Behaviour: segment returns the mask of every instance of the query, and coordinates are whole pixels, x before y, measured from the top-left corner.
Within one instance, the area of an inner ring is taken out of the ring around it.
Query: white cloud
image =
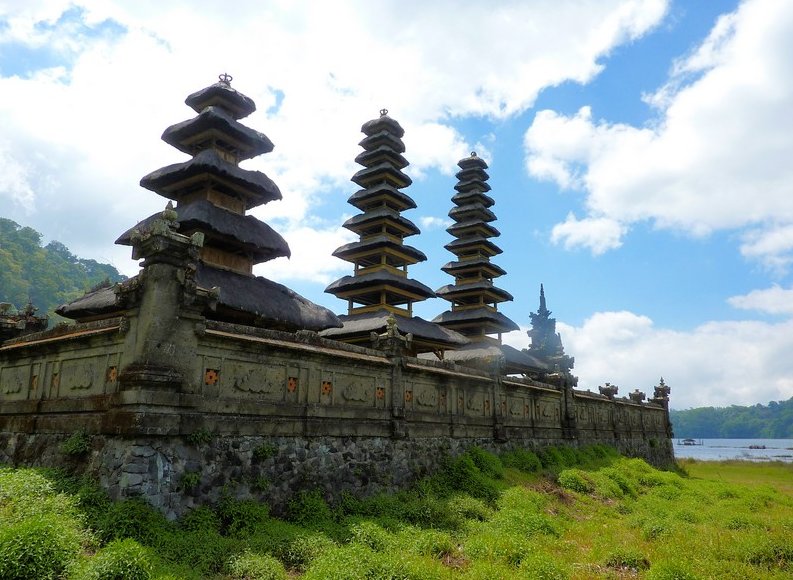
[[[477,115],[502,117],[526,110],[543,88],[567,81],[588,82],[602,69],[599,61],[617,46],[645,34],[662,20],[667,8],[667,0],[600,0],[570,4],[509,2],[495,6],[473,3],[443,2],[236,2],[232,12],[222,3],[198,0],[169,2],[85,0],[0,1],[0,19],[6,22],[0,40],[5,46],[48,51],[47,67],[0,78],[0,125],[14,152],[2,160],[19,174],[37,177],[4,185],[4,196],[23,201],[4,214],[63,242],[82,257],[121,256],[127,250],[106,248],[120,232],[162,207],[164,201],[136,186],[141,175],[185,157],[157,140],[163,129],[194,114],[181,102],[185,95],[214,81],[216,74],[227,71],[236,76],[233,85],[256,100],[260,109],[245,122],[269,135],[277,147],[273,153],[247,163],[246,167],[266,171],[282,188],[285,201],[270,204],[258,215],[288,221],[287,231],[298,231],[335,188],[348,188],[362,123],[386,106],[407,130],[408,156],[415,178],[433,170],[453,172],[455,162],[472,148],[454,128],[455,119]],[[311,272],[313,263],[305,252],[297,251],[289,264],[294,271]]]
[[[354,234],[340,227],[325,229],[305,226],[278,229],[287,241],[291,251],[291,258],[279,258],[255,267],[255,273],[280,282],[292,280],[306,280],[325,285],[344,275],[352,274],[352,265],[330,255],[336,248],[357,238]]]
[[[754,290],[745,295],[735,296],[728,298],[728,303],[737,308],[748,310],[753,310],[765,313],[772,314],[793,315],[793,288],[783,288],[775,284],[768,289],[758,290]]]
[[[419,218],[419,222],[423,231],[427,231],[447,228],[452,225],[453,222],[450,219],[430,216],[423,216]]]
[[[619,222],[609,218],[601,217],[589,217],[579,220],[570,212],[565,221],[552,227],[551,240],[554,244],[562,243],[566,249],[583,248],[589,248],[594,255],[599,255],[622,245],[621,239],[626,230]]]
[[[772,400],[786,400],[793,395],[793,360],[787,355],[793,348],[793,320],[775,324],[753,321],[706,323],[690,331],[678,331],[656,328],[650,318],[625,311],[595,313],[579,327],[558,323],[567,354],[576,358],[575,373],[579,375],[579,388],[597,390],[597,386],[609,382],[620,386],[620,396],[637,388],[649,394],[662,375],[672,389],[671,406],[677,408],[765,403]]]
[[[785,0],[750,0],[742,3],[736,12],[722,17],[704,42],[692,54],[675,62],[669,82],[646,99],[658,108],[658,118],[651,126],[639,127],[593,119],[588,106],[570,117],[551,111],[539,111],[525,137],[527,169],[534,176],[555,181],[561,188],[579,188],[586,192],[586,207],[591,217],[628,224],[650,219],[657,227],[679,229],[698,236],[722,229],[738,229],[745,237],[742,253],[777,267],[788,263],[793,246],[791,231],[793,224],[793,140],[789,139],[793,128],[793,61],[786,56],[793,53],[793,5]]]

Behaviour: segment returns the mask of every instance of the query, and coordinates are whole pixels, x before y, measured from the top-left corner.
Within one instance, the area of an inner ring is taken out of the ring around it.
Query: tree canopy
[[[786,401],[772,401],[768,405],[740,406],[735,405],[723,408],[707,407],[684,410],[670,411],[670,416],[676,437],[691,438],[770,438],[793,439],[793,398]]]
[[[94,260],[78,258],[63,244],[53,240],[45,246],[42,245],[42,234],[29,227],[23,227],[11,220],[0,217],[0,302],[9,302],[21,309],[30,300],[39,310],[39,314],[46,314],[55,319],[59,319],[53,310],[60,305],[78,297],[91,288],[105,281],[114,283],[125,279],[112,265],[100,263]]]

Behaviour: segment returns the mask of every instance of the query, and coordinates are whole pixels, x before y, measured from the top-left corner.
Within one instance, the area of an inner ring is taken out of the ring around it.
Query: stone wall
[[[431,472],[445,458],[475,444],[496,451],[512,448],[607,443],[630,455],[643,457],[660,466],[673,462],[668,413],[662,401],[645,403],[574,390],[564,376],[549,375],[542,380],[501,376],[498,365],[480,369],[401,356],[325,340],[312,333],[291,334],[190,318],[179,321],[179,345],[170,356],[180,357],[177,373],[164,366],[171,345],[165,340],[150,344],[157,352],[156,364],[129,356],[140,339],[134,316],[96,321],[6,342],[0,348],[0,463],[61,466],[95,475],[115,498],[141,494],[170,515],[178,515],[197,503],[215,500],[223,489],[242,497],[261,497],[279,508],[297,491],[318,486],[330,498],[344,491],[363,494],[398,489]],[[91,451],[78,457],[64,453],[59,444],[76,433],[84,434]]]

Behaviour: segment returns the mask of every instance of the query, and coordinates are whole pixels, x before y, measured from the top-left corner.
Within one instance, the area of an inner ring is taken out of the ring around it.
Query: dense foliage
[[[766,405],[758,404],[750,407],[734,406],[723,408],[708,407],[683,410],[670,410],[670,417],[676,437],[687,438],[766,438],[793,439],[793,397],[789,400],[777,402],[773,401]]]
[[[78,297],[91,288],[105,281],[119,282],[123,277],[113,266],[90,259],[82,259],[75,256],[61,242],[53,241],[42,247],[42,234],[29,227],[23,227],[11,220],[0,217],[0,302],[9,302],[21,310],[30,299],[39,310],[39,315],[47,313],[51,318],[56,307]]]
[[[790,465],[718,464],[716,475],[696,463],[686,464],[694,476],[654,469],[641,460],[621,457],[608,448],[593,447],[536,454],[526,449],[498,457],[477,448],[449,461],[437,476],[423,480],[412,490],[360,499],[349,496],[330,506],[318,491],[297,494],[289,506],[287,520],[273,518],[264,504],[225,497],[215,506],[198,507],[177,522],[170,522],[139,498],[113,503],[93,483],[50,470],[0,468],[0,578],[137,579],[379,579],[420,580],[432,578],[575,580],[628,578],[693,580],[709,578],[790,579],[793,568],[793,492]]]

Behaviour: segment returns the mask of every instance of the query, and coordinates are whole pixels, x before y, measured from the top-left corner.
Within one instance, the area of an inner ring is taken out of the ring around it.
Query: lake
[[[679,459],[686,458],[715,461],[735,459],[753,461],[780,461],[793,463],[793,439],[695,439],[697,445],[682,445],[682,439],[674,438],[673,442],[675,457]]]

